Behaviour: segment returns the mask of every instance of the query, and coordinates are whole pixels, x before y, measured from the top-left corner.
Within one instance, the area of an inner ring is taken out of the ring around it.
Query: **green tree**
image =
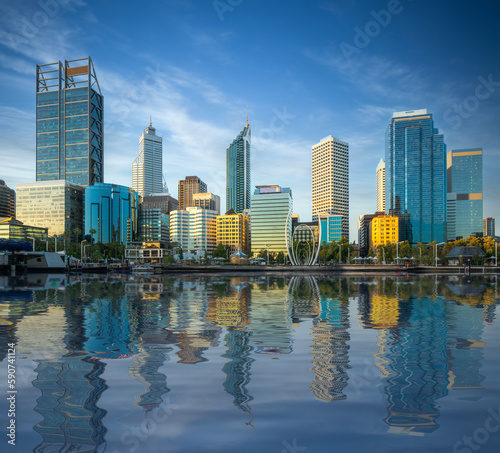
[[[82,232],[82,231],[79,227],[75,227],[73,230],[74,235],[75,233],[76,239],[76,243],[79,243],[80,241],[79,239]]]

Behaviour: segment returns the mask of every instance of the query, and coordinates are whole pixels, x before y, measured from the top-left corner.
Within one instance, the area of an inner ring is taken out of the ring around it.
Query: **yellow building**
[[[246,215],[239,213],[236,214],[232,214],[220,215],[216,217],[216,241],[217,245],[220,243],[231,246],[231,253],[234,253],[239,250],[248,255],[250,251],[249,219]]]
[[[371,222],[371,232],[372,246],[384,245],[388,243],[397,242],[399,241],[399,218],[396,216],[385,215],[381,215],[373,218]]]

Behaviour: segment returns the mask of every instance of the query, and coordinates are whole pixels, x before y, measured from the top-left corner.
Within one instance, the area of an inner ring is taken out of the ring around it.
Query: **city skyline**
[[[500,67],[493,48],[499,33],[494,20],[499,7],[491,2],[479,9],[466,2],[455,2],[453,16],[443,4],[401,1],[389,12],[389,3],[361,1],[337,6],[320,1],[306,4],[245,2],[222,11],[211,4],[169,1],[157,6],[154,18],[144,9],[121,3],[119,12],[113,2],[97,6],[53,0],[56,7],[46,12],[38,3],[2,4],[0,28],[5,34],[1,46],[0,70],[2,102],[0,106],[0,155],[4,163],[1,176],[9,187],[35,180],[35,103],[33,85],[35,65],[91,55],[104,98],[105,182],[130,186],[131,164],[137,155],[137,137],[151,114],[163,135],[166,151],[163,171],[170,188],[186,175],[197,174],[225,204],[225,148],[244,121],[247,102],[252,123],[252,185],[275,184],[291,188],[298,200],[311,198],[310,147],[327,134],[338,136],[350,144],[350,241],[357,237],[357,216],[374,211],[376,165],[384,155],[385,127],[394,111],[428,108],[449,149],[484,148],[484,217],[500,218],[498,199],[500,185],[495,176],[500,169],[500,137],[495,125],[499,107]],[[296,206],[303,221],[311,216],[308,207]],[[441,26],[421,32],[429,17]],[[165,51],[163,41],[176,43]],[[195,30],[191,24],[194,16],[198,22]]]

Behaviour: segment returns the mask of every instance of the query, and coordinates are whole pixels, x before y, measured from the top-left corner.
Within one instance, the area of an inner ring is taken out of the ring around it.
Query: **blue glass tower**
[[[36,88],[36,181],[57,180],[66,180],[76,185],[85,186],[103,182],[103,97],[100,90],[92,60],[87,58],[41,65],[37,65]]]
[[[443,136],[434,125],[432,115],[425,109],[394,113],[386,133],[386,209],[392,215],[398,215],[400,219],[399,232],[399,241],[407,240],[411,243],[443,242],[446,238],[446,147]]]
[[[475,148],[473,149],[467,149],[451,150],[447,155],[447,189],[448,193],[447,197],[447,240],[454,240],[470,236],[474,233],[483,233],[483,177],[482,173],[483,163],[483,153],[482,148]]]
[[[247,117],[246,125],[240,133],[227,149],[226,154],[226,211],[233,209],[235,213],[243,213],[245,209],[250,209],[251,199],[251,194],[250,187],[251,183],[250,174],[250,157],[251,135],[250,127]]]
[[[85,235],[92,235],[92,241],[105,243],[118,242],[121,244],[127,244],[132,241],[136,240],[138,232],[138,202],[139,198],[138,194],[128,187],[112,184],[99,183],[85,188]],[[95,230],[95,233],[90,233],[91,230]]]

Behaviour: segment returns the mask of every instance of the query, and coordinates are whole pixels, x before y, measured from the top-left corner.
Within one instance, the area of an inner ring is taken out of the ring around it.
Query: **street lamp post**
[[[267,244],[265,245],[267,249],[267,265],[269,265],[269,247],[271,247]]]
[[[81,261],[83,261],[83,253],[84,255],[83,243],[87,241],[86,240],[82,240],[84,241],[81,241]]]
[[[32,246],[32,250],[34,253],[35,249],[35,237],[27,237],[27,239],[32,239],[33,241]]]
[[[436,243],[434,246],[435,250],[434,257],[435,255],[435,267],[437,267],[437,263],[438,259],[437,254],[437,246],[439,245],[443,245],[446,243],[444,242],[440,243]]]
[[[85,250],[87,247],[91,247],[93,245],[91,244],[87,244],[89,245],[85,245],[84,248],[84,254],[86,257],[86,250]]]
[[[339,249],[339,264],[341,264],[341,244],[338,245]]]

